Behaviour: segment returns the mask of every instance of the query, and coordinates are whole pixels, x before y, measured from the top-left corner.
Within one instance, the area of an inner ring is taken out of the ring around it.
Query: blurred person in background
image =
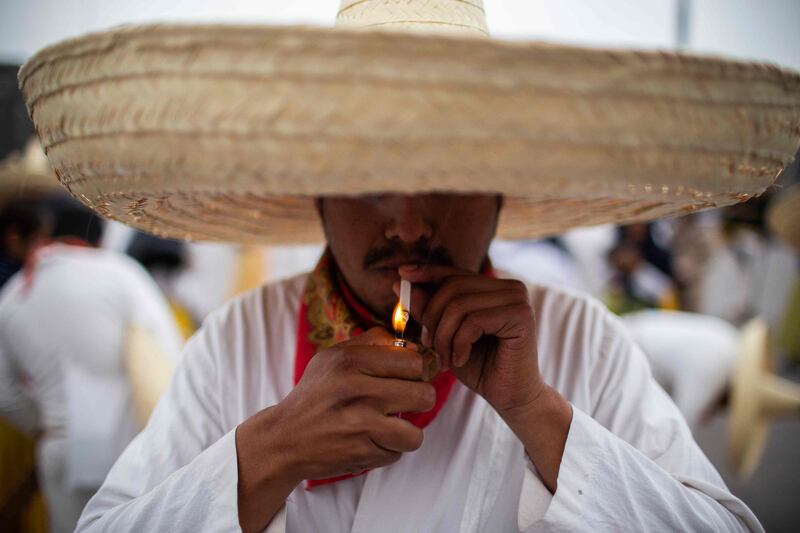
[[[788,292],[788,296],[783,311],[783,315],[776,329],[775,348],[778,353],[786,363],[788,371],[796,375],[800,374],[800,172],[797,181],[791,184],[770,202],[767,218],[768,226],[772,233],[792,249],[795,269],[795,278]]]
[[[692,312],[700,312],[702,302],[703,284],[708,266],[715,251],[723,246],[723,239],[720,216],[717,211],[692,214],[670,220],[669,233],[670,231],[669,248],[671,252],[673,270],[676,280],[680,309]]]
[[[608,292],[606,296],[606,302],[611,310],[620,313],[630,312],[648,308],[662,308],[673,309],[677,307],[675,281],[673,275],[670,252],[666,245],[655,237],[656,224],[637,223],[626,226],[622,226],[617,229],[617,241],[607,256],[611,269],[611,278]]]
[[[149,273],[157,284],[168,301],[174,316],[183,336],[188,339],[196,329],[198,321],[191,313],[186,305],[181,300],[180,295],[176,288],[178,277],[187,267],[187,256],[186,243],[174,240],[161,238],[140,232],[135,232],[125,252],[140,263]]]
[[[95,248],[101,234],[101,225],[91,212],[70,198],[60,195],[37,201],[17,200],[3,209],[0,218],[12,229],[19,219],[39,231],[16,232],[13,242],[18,250],[26,251],[19,258],[23,268],[11,277],[0,293],[0,416],[37,439],[36,461],[39,481],[44,493],[51,531],[72,531],[86,502],[102,482],[114,461],[138,430],[131,403],[131,392],[123,364],[125,335],[132,324],[147,329],[173,363],[177,360],[182,341],[167,304],[155,283],[139,265],[122,254]],[[40,213],[49,212],[53,226],[48,239],[41,239],[46,224]]]
[[[717,247],[712,250],[702,277],[699,304],[700,312],[724,319],[739,326],[757,314],[759,301],[767,279],[767,254],[769,245],[764,216],[768,194],[745,203],[723,209],[721,213],[720,239]]]
[[[496,266],[510,273],[524,277],[527,282],[585,291],[586,287],[580,269],[572,252],[561,237],[552,237],[540,240],[515,242],[511,241],[494,241],[490,248],[490,255]]]
[[[45,213],[42,212],[40,199],[30,198],[7,200],[0,208],[0,288],[15,274],[19,271],[37,243],[46,237],[49,233],[51,228]]]

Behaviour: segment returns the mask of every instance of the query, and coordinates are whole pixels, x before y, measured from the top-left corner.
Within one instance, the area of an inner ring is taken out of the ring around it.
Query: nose
[[[408,244],[416,243],[422,239],[427,240],[431,239],[433,232],[431,221],[426,215],[423,199],[415,196],[404,195],[389,198],[386,202],[387,223],[385,229],[385,237],[389,240],[399,240]]]

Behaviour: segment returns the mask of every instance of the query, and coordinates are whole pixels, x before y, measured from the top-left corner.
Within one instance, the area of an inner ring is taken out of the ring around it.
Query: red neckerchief
[[[372,315],[363,305],[359,303],[343,281],[339,280],[330,252],[326,251],[308,278],[299,312],[294,380],[295,385],[299,382],[311,358],[318,352],[336,344],[357,336],[370,327],[377,325],[386,327],[385,323]],[[439,372],[432,382],[436,390],[436,403],[432,410],[422,413],[402,413],[397,415],[423,429],[431,423],[444,405],[456,380],[454,374],[449,370],[444,372]],[[307,489],[364,474],[364,472],[317,480],[305,480]]]
[[[54,244],[62,244],[70,246],[84,247],[91,247],[89,243],[77,237],[66,236],[57,238],[45,239],[38,242],[30,253],[26,257],[23,267],[23,294],[28,294],[33,285],[35,272],[39,262],[43,257],[52,253],[54,249],[49,247]]]

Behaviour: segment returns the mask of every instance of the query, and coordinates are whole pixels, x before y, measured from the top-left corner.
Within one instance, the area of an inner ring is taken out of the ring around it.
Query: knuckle
[[[375,453],[375,445],[371,442],[369,438],[363,438],[358,444],[353,446],[352,451],[351,462],[364,463],[368,461]]]
[[[463,326],[466,326],[469,330],[473,330],[479,326],[479,320],[474,313],[470,313],[464,317],[462,322]]]
[[[337,368],[342,371],[352,371],[358,369],[358,360],[354,353],[350,350],[338,350],[336,356],[335,363]]]
[[[518,306],[519,311],[532,321],[535,320],[535,314],[534,310],[531,305],[526,302],[522,303]]]
[[[519,291],[527,293],[528,289],[527,285],[522,281],[520,280],[514,280],[515,282],[515,286]]]
[[[508,279],[507,282],[509,289],[510,289],[527,294],[528,289],[526,284],[520,280],[516,279]]]
[[[435,406],[437,398],[436,391],[435,387],[429,383],[421,384],[419,396],[422,404],[426,411],[430,410]]]
[[[424,440],[424,434],[421,428],[414,427],[412,435],[410,444],[412,445],[412,449],[415,450],[419,449],[422,445]]]
[[[449,305],[446,311],[447,314],[462,315],[466,311],[468,303],[468,296],[465,295],[454,298]]]
[[[321,351],[312,357],[310,365],[317,361],[325,361],[335,366],[339,366],[342,360],[345,356],[345,351],[339,346],[335,346],[325,350]]]
[[[413,353],[411,359],[411,368],[414,376],[420,376],[424,373],[425,369],[425,362],[424,358],[421,354],[417,353]]]
[[[340,380],[332,387],[332,394],[337,405],[341,407],[345,407],[350,405],[360,399],[363,394],[359,392],[358,388],[353,386],[350,380]]]
[[[375,466],[382,466],[394,463],[398,461],[402,456],[401,452],[387,452],[384,456],[380,464]]]

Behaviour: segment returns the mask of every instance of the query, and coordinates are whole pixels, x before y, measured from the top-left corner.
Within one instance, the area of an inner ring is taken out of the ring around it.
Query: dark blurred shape
[[[184,303],[177,288],[181,275],[188,267],[188,256],[187,248],[184,242],[160,238],[137,231],[127,248],[126,253],[141,264],[149,273],[155,281],[168,301],[175,319],[185,339],[190,337],[197,328],[198,320]]]
[[[34,135],[34,127],[30,120],[21,94],[18,87],[17,74],[20,65],[0,65],[0,123],[2,127],[0,131],[0,160],[13,151],[23,149],[29,138]]]
[[[766,219],[767,206],[774,195],[770,190],[759,196],[753,198],[746,202],[737,204],[723,208],[722,214],[723,229],[727,235],[739,229],[747,229],[755,232],[761,236],[767,236]]]
[[[98,246],[103,232],[102,222],[95,213],[73,198],[65,194],[57,193],[47,197],[45,201],[45,209],[52,215],[53,223],[50,237],[55,239],[72,238],[80,239],[93,246]]]
[[[184,268],[186,264],[186,257],[185,244],[179,241],[164,239],[147,234],[138,232],[131,241],[125,252],[140,263],[149,271],[172,272]]]
[[[22,267],[27,256],[38,241],[48,235],[52,222],[52,218],[42,204],[42,199],[38,197],[25,197],[11,200],[0,206],[0,287]]]
[[[30,253],[46,239],[65,240],[78,239],[92,246],[98,246],[102,235],[102,223],[93,212],[66,194],[60,193],[41,195],[31,194],[6,200],[0,207],[0,287],[24,265]]]

